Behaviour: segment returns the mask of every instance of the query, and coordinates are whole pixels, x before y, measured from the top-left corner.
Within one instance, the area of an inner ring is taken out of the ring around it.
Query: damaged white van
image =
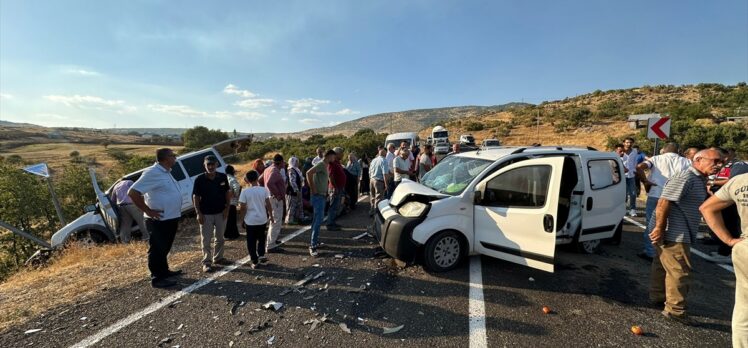
[[[581,252],[594,253],[603,238],[620,237],[625,209],[625,184],[622,161],[614,153],[602,152],[589,148],[538,147],[504,147],[487,150],[461,153],[446,157],[424,176],[420,183],[405,180],[398,186],[390,200],[384,200],[378,204],[373,230],[381,246],[390,256],[409,262],[420,260],[427,269],[437,272],[453,269],[470,255],[486,255],[553,273],[556,244],[576,244]]]

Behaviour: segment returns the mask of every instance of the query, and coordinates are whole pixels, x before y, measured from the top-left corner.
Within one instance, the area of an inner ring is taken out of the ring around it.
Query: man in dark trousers
[[[230,266],[231,262],[223,257],[225,240],[224,233],[229,210],[229,206],[232,196],[232,192],[226,175],[216,171],[218,160],[214,155],[207,155],[204,159],[205,172],[196,177],[193,188],[193,201],[197,216],[201,236],[203,272],[212,272],[213,264]],[[212,249],[213,241],[215,245]]]
[[[181,274],[181,270],[169,270],[167,257],[173,243],[181,214],[181,204],[182,200],[179,185],[169,172],[176,162],[176,156],[172,150],[167,148],[161,148],[156,151],[157,163],[146,169],[129,190],[128,194],[134,204],[144,213],[146,226],[150,233],[148,256],[148,267],[151,274],[151,285],[155,288],[175,287],[176,283],[168,278]]]

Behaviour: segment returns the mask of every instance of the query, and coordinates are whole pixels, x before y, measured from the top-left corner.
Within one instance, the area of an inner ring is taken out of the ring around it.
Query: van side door
[[[623,165],[620,159],[605,153],[582,154],[583,166],[582,170],[585,183],[585,187],[582,206],[582,225],[578,241],[584,241],[609,238],[614,235],[617,227],[625,215],[625,181]]]
[[[183,167],[179,160],[171,169],[171,174],[177,183],[179,187],[182,199],[181,206],[181,211],[183,212],[192,208],[192,201],[191,197],[192,193],[192,187],[190,181],[186,175]]]
[[[561,178],[565,157],[549,157],[526,160],[506,166],[482,181],[476,187],[476,197],[474,207],[474,215],[475,251],[486,255],[553,273],[556,242],[556,227]]]

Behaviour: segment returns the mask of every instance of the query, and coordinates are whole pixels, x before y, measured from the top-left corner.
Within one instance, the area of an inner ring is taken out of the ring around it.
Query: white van
[[[419,138],[416,132],[402,132],[400,133],[396,133],[390,134],[386,137],[384,145],[387,149],[387,145],[391,143],[395,145],[396,149],[400,147],[401,142],[405,141],[409,146],[415,144],[419,144]]]
[[[98,185],[94,170],[89,168],[89,172],[97,198],[97,204],[88,206],[85,213],[56,232],[51,239],[52,248],[60,247],[72,238],[81,243],[88,244],[97,244],[105,242],[113,242],[119,240],[119,212],[116,204],[112,204],[114,199],[112,190],[117,183],[126,179],[136,181],[146,168],[128,174],[118,180],[104,192]],[[182,214],[194,211],[192,199],[193,184],[196,176],[204,172],[204,157],[211,154],[217,157],[219,161],[217,171],[224,173],[226,164],[224,158],[245,150],[251,141],[251,136],[223,141],[206,149],[178,156],[175,164],[171,170],[171,174],[178,183],[182,195],[181,206]],[[139,231],[138,225],[133,221],[132,232]]]
[[[438,272],[453,269],[469,255],[486,255],[553,273],[556,244],[576,244],[582,252],[593,253],[603,239],[610,238],[621,231],[625,208],[625,184],[622,161],[614,153],[600,152],[590,148],[532,147],[528,148],[506,147],[456,154],[446,157],[422,178],[421,183],[405,180],[398,186],[390,200],[383,200],[378,205],[373,230],[381,246],[390,256],[409,262],[421,259],[427,269]]]

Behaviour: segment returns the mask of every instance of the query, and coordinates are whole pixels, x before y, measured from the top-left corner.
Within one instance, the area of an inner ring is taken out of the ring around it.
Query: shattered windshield
[[[454,156],[447,156],[421,179],[421,183],[426,186],[441,193],[452,195],[458,195],[469,185],[472,180],[493,162],[489,160]]]

